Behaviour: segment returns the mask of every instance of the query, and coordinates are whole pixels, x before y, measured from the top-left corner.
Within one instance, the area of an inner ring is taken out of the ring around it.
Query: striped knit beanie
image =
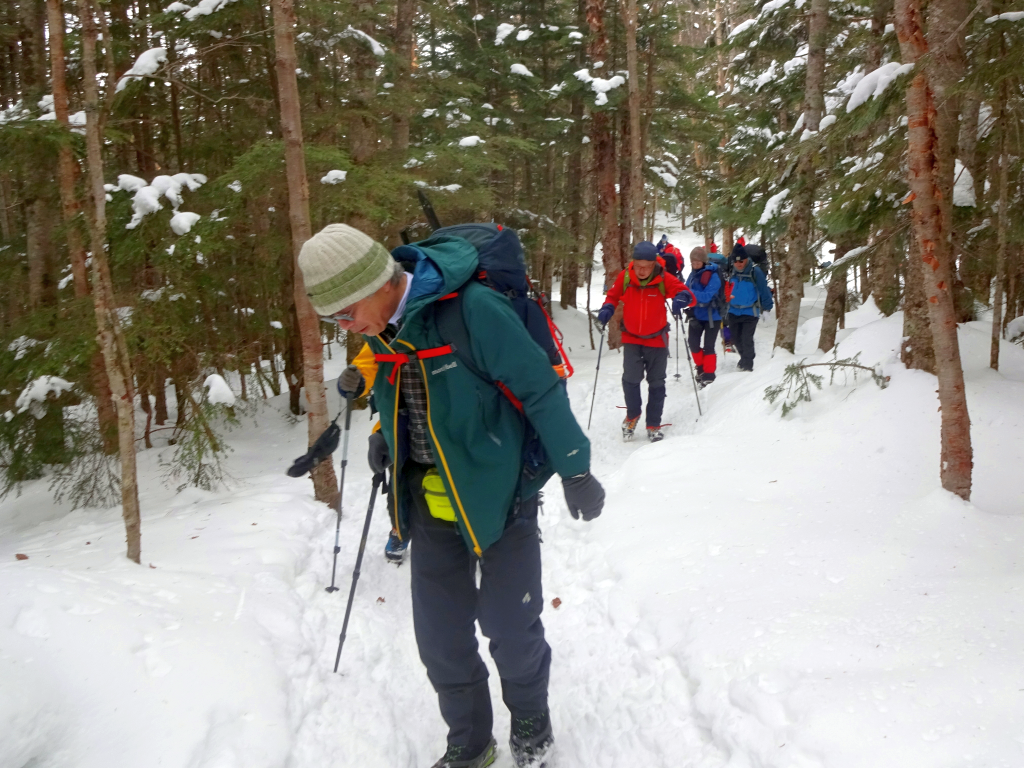
[[[300,252],[298,263],[304,278],[307,294],[318,315],[327,316],[337,312],[374,293],[385,284],[398,266],[386,248],[359,230],[344,224],[330,224],[306,242]]]

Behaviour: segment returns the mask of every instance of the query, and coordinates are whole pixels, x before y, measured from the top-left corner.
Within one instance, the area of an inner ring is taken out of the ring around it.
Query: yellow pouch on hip
[[[430,514],[435,518],[451,522],[456,520],[455,511],[448,496],[441,478],[436,468],[430,468],[423,479],[422,487]]]

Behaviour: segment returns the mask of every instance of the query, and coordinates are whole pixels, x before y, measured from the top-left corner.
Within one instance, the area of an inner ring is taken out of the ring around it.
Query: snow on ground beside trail
[[[975,449],[975,491],[970,504],[938,488],[939,427],[934,378],[898,364],[902,317],[883,318],[871,302],[848,315],[838,354],[881,365],[892,382],[882,391],[868,379],[826,387],[784,419],[761,395],[795,359],[813,362],[825,291],[808,287],[796,356],[771,351],[774,317],[758,328],[755,373],[737,373],[735,355],[723,356],[718,381],[700,394],[704,417],[698,415],[685,361],[670,359],[665,441],[622,443],[621,353],[603,350],[592,428],[593,469],[609,491],[604,515],[588,524],[569,519],[557,481],[549,486],[544,507],[545,626],[553,649],[551,701],[561,768],[647,766],[714,768],[1020,766],[1024,760],[1024,631],[1021,620],[1024,459],[1024,350],[1004,343],[1000,372],[988,370],[988,324],[973,322],[960,329]],[[283,475],[288,462],[305,449],[305,423],[291,423],[283,395],[230,434],[230,489],[175,493],[160,482],[167,433],[140,456],[143,564],[123,559],[124,533],[118,509],[68,511],[53,505],[41,480],[0,504],[0,768],[133,765],[191,768],[431,765],[443,750],[445,729],[417,653],[410,616],[409,568],[387,565],[381,553],[389,529],[382,501],[377,503],[339,675],[331,673],[371,482],[363,458],[370,425],[366,411],[354,415],[337,580],[341,591],[329,595],[334,523],[332,511],[312,501],[310,483]],[[577,417],[586,425],[598,352],[589,350],[586,316],[554,308],[576,371],[567,388]],[[509,768],[507,714],[491,668],[499,768]],[[684,254],[700,240],[669,228],[668,235]],[[600,273],[594,279],[592,306],[600,304]],[[344,362],[327,361],[327,376],[336,376]]]

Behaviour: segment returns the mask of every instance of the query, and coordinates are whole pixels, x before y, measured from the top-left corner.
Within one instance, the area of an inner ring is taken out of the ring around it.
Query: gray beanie
[[[298,264],[304,278],[307,294],[318,315],[327,316],[337,312],[374,293],[386,283],[398,267],[387,249],[364,233],[345,224],[330,224],[307,241],[301,248]]]

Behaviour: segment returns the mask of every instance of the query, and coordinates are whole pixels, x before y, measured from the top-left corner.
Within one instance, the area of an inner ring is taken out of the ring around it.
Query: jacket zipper
[[[438,458],[440,459],[462,519],[473,543],[473,549],[478,558],[482,558],[482,550],[467,517],[445,457],[432,424],[428,378],[424,362],[418,359],[423,377],[424,389],[427,400],[427,422]],[[412,344],[398,338],[397,341],[407,346],[411,350],[416,351]]]

